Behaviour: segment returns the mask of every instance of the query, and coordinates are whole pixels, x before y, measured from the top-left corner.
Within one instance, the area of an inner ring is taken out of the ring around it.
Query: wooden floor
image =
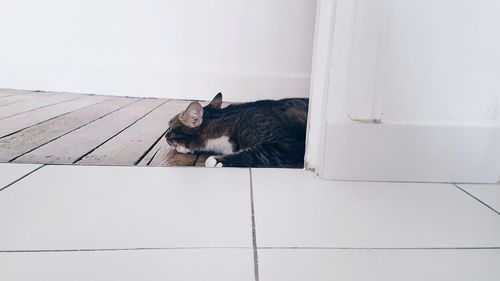
[[[179,154],[168,145],[163,136],[168,127],[168,120],[186,108],[190,101],[146,98],[120,97],[67,93],[46,92],[5,89],[0,89],[0,162],[57,164],[166,166],[203,166],[207,155]]]

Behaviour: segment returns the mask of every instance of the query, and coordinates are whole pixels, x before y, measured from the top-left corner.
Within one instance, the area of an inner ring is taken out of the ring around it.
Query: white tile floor
[[[15,182],[17,180],[28,174],[41,166],[42,165],[21,164],[23,165],[16,164],[0,163],[0,190]]]
[[[468,280],[500,280],[500,216],[498,212],[500,185],[471,185],[400,183],[337,182],[317,180],[306,171],[277,169],[236,169],[49,166],[2,164],[0,168],[0,190],[0,213],[0,280],[257,280]]]
[[[475,200],[451,184],[390,183],[384,182],[342,182],[324,181],[308,176],[307,172],[298,170],[292,171],[273,169],[253,169],[253,178],[254,198],[258,245],[262,247],[306,247],[389,248],[464,247],[477,247],[500,246],[500,216]]]
[[[249,171],[244,169],[196,169],[194,174],[190,169],[176,168],[165,169],[157,167],[143,168],[136,167],[58,166],[46,166],[0,193],[0,223],[12,231],[0,232],[0,249],[9,250],[82,249],[176,247],[252,247],[252,236]]]
[[[478,200],[486,204],[498,213],[500,214],[500,184],[460,184],[456,186],[458,186]]]

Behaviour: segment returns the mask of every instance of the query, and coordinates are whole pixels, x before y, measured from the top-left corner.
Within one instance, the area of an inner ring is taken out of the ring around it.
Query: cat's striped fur
[[[217,154],[207,160],[206,166],[247,167],[303,167],[306,128],[308,105],[308,99],[302,98],[294,98],[278,100],[263,100],[255,102],[230,105],[221,109],[222,96],[219,92],[208,106],[203,107],[197,102],[191,103],[186,109],[171,120],[166,135],[167,142],[180,152],[189,153],[205,151]]]

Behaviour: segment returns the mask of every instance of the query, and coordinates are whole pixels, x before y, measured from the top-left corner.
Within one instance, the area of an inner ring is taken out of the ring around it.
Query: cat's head
[[[188,105],[186,109],[171,119],[169,123],[169,127],[166,133],[165,137],[169,145],[175,148],[179,153],[192,153],[195,151],[203,149],[205,145],[205,136],[204,132],[206,121],[204,123],[204,115],[206,111],[220,109],[222,104],[222,94],[218,93],[208,105],[203,108],[200,103],[195,101]]]

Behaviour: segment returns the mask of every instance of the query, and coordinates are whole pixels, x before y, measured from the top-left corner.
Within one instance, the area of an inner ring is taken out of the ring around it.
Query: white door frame
[[[355,39],[372,46],[376,46],[378,42],[377,25],[360,27],[353,24],[355,16],[379,16],[383,18],[386,7],[375,6],[388,1],[330,0],[318,0],[310,92],[310,104],[305,163],[305,168],[313,171],[324,179],[347,180],[396,181],[443,182],[467,182],[490,183],[500,181],[500,114],[496,121],[480,122],[459,122],[432,120],[424,122],[413,120],[384,120],[373,111],[371,115],[353,111],[352,105],[360,102],[349,87],[349,81],[355,80],[360,86],[355,89],[359,93],[370,89],[365,85],[370,84],[377,69],[368,67],[353,70],[353,61],[362,59],[366,62],[375,59],[373,48],[368,47],[362,50],[363,57],[350,57],[353,50],[353,34],[362,30],[361,34],[368,29],[370,36]],[[372,109],[376,107],[375,95],[366,94],[367,99],[360,101]],[[358,48],[356,55],[360,53]]]
[[[310,88],[310,98],[306,147],[305,168],[314,171],[319,174],[322,172],[324,151],[324,144],[326,128],[326,120],[324,116],[326,112],[326,108],[328,93],[329,79],[329,75],[331,68],[331,61],[334,27],[336,0],[318,0],[317,5],[316,19],[313,48],[313,53]]]

